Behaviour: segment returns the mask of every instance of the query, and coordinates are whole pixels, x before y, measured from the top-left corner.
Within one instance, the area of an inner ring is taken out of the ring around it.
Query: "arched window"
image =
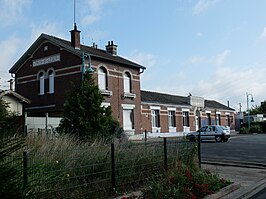
[[[39,95],[44,95],[44,85],[45,73],[42,71],[38,73],[39,87]]]
[[[108,90],[108,84],[107,71],[104,67],[100,67],[98,70],[98,85],[100,90]]]
[[[131,76],[129,72],[125,72],[124,75],[124,92],[127,93],[131,93],[132,88],[131,83]]]
[[[49,85],[49,92],[50,94],[54,93],[54,80],[55,74],[54,70],[50,70],[48,71]]]

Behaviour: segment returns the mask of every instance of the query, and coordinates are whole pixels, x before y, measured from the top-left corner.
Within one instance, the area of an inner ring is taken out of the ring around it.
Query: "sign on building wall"
[[[56,54],[54,55],[53,55],[46,57],[34,60],[32,62],[33,67],[34,67],[38,66],[52,63],[60,61],[60,54]]]
[[[189,101],[190,105],[197,107],[203,108],[204,106],[204,98],[202,97],[193,96],[189,96]]]

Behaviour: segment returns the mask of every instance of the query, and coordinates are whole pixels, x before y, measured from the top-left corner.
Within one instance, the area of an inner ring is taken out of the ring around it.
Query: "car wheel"
[[[224,137],[223,142],[227,142],[228,140],[228,138],[225,138]]]
[[[217,142],[221,142],[222,140],[221,136],[215,136],[216,143]]]

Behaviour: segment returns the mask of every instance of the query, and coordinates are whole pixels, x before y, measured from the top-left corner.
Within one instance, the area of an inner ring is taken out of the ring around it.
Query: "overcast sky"
[[[247,100],[246,93],[251,93],[254,97],[255,103],[250,104],[257,105],[266,98],[266,0],[249,0],[76,0],[76,21],[78,28],[81,32],[81,43],[91,46],[93,42],[97,43],[99,48],[105,48],[107,41],[112,40],[118,45],[118,54],[145,66],[147,70],[141,75],[141,86],[142,90],[148,90],[186,96],[190,93],[196,96],[201,96],[207,99],[214,99],[225,104],[230,100],[230,105],[238,111],[240,102],[242,106],[242,111],[246,109]],[[74,19],[73,14],[73,0],[0,0],[0,89],[8,89],[7,80],[11,77],[8,71],[12,66],[37,38],[42,33],[48,34],[70,40],[69,30],[73,28]]]

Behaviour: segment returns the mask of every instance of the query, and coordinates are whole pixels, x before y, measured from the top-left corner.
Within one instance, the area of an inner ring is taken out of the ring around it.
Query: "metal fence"
[[[161,175],[166,170],[172,167],[178,162],[182,162],[186,164],[191,164],[197,152],[197,144],[192,142],[187,142],[181,139],[164,138],[155,142],[144,142],[134,143],[130,142],[105,145],[75,150],[63,150],[59,148],[55,151],[23,151],[22,166],[23,164],[22,180],[25,198],[104,198],[120,194],[129,191],[135,190],[145,185],[150,178],[156,175]]]

